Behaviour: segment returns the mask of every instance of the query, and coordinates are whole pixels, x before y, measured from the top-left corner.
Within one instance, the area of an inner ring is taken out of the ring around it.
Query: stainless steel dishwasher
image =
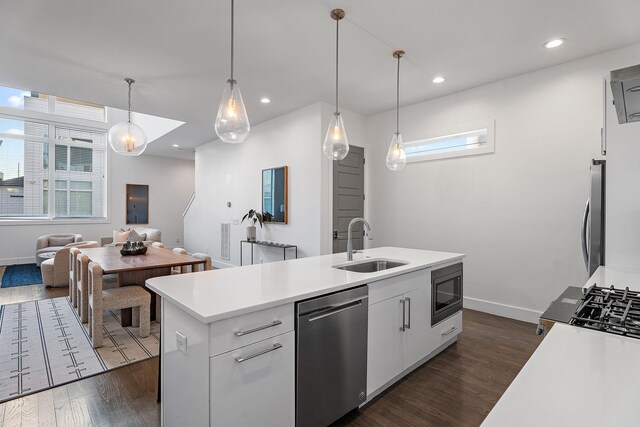
[[[363,286],[296,303],[296,426],[303,427],[327,426],[364,402],[366,398],[368,314],[368,286]]]

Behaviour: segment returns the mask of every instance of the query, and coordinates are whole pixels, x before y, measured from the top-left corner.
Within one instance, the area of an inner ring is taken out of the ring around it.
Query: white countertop
[[[557,323],[551,330],[482,424],[483,427],[572,426],[636,426],[640,424],[637,406],[640,401],[640,371],[636,368],[640,357],[640,340]]]
[[[612,285],[617,288],[623,289],[628,286],[630,290],[640,291],[640,270],[634,269],[627,269],[613,268],[604,266],[600,266],[589,279],[584,286],[584,288],[588,288],[595,284],[600,287],[609,287]]]
[[[219,320],[329,293],[428,267],[462,259],[464,254],[389,247],[369,249],[354,255],[354,261],[361,261],[367,258],[383,258],[409,262],[406,265],[373,273],[356,273],[332,268],[332,266],[346,263],[346,253],[321,256],[187,274],[160,277],[147,280],[146,286],[181,308],[195,318],[204,323],[209,323]]]

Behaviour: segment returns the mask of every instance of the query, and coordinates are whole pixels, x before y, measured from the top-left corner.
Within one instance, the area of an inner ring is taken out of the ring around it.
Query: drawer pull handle
[[[278,320],[276,320],[271,323],[267,325],[262,326],[252,329],[244,331],[239,330],[234,332],[234,336],[240,337],[246,335],[266,329],[277,326],[282,324],[282,322]]]
[[[629,92],[639,92],[640,90],[640,86],[636,86],[632,87],[626,90]]]
[[[241,356],[235,357],[236,362],[241,363],[243,362],[259,356],[276,350],[282,347],[282,345],[278,343],[276,343],[270,348],[266,349],[245,357]]]
[[[442,333],[442,336],[447,336],[451,334],[457,330],[457,327],[453,326],[449,329],[449,330]]]

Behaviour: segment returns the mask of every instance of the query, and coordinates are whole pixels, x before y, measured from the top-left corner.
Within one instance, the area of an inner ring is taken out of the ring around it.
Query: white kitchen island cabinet
[[[387,259],[404,261],[402,266],[371,273],[358,273],[332,268],[345,263],[346,253],[234,268],[154,278],[147,281],[147,286],[162,297],[161,354],[162,425],[167,426],[241,426],[252,425],[286,427],[295,425],[295,302],[363,285],[369,286],[368,370],[368,391],[378,392],[435,354],[434,349],[453,343],[462,325],[453,328],[446,323],[462,317],[460,313],[431,328],[431,305],[430,267],[460,262],[464,255],[459,254],[396,248],[375,248],[356,255],[354,262],[370,259]],[[402,316],[400,296],[405,307],[405,332],[400,331]]]
[[[295,424],[295,335],[293,329],[293,304],[291,303],[207,324],[202,324],[163,298],[162,351],[162,417],[164,426],[237,426],[260,425],[285,426]]]
[[[293,426],[295,421],[295,336],[293,331],[250,345],[239,350],[222,354],[210,359],[210,403],[212,408],[223,408],[223,410],[212,411],[210,415],[212,426],[258,426],[262,425]]]
[[[457,336],[461,331],[462,313],[458,313],[431,328],[431,269],[423,269],[369,284],[370,299],[368,333],[367,399],[370,400],[385,389],[447,346],[455,342]]]

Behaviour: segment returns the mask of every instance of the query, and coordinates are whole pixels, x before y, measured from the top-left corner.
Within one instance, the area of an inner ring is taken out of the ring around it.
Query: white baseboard
[[[235,267],[237,266],[230,263],[214,259],[213,261],[212,259],[212,264],[213,268],[228,268]]]
[[[475,298],[464,297],[463,304],[464,308],[480,311],[500,316],[514,319],[530,323],[537,324],[542,313],[542,312],[525,308],[502,304]]]
[[[19,264],[31,264],[36,262],[34,257],[19,257],[17,258],[8,258],[0,259],[0,266],[5,266]]]

